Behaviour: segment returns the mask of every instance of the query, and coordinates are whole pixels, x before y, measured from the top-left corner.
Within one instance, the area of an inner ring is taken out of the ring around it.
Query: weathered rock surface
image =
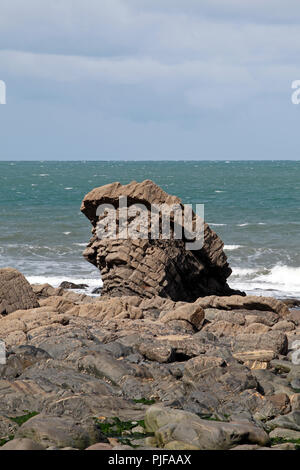
[[[162,447],[171,450],[181,449],[202,450],[226,450],[240,443],[246,442],[263,446],[269,443],[269,438],[266,432],[262,429],[252,424],[235,422],[214,422],[201,419],[196,415],[179,410],[169,409],[156,406],[152,406],[147,410],[145,422],[147,430],[155,433],[156,442],[158,447]]]
[[[286,354],[288,350],[288,343],[286,335],[278,331],[270,331],[263,334],[239,334],[235,336],[233,346],[233,353],[234,357],[245,362],[245,361],[249,360],[270,361],[280,354]]]
[[[0,365],[0,445],[13,437],[5,446],[9,448],[41,445],[47,449],[87,448],[96,445],[101,449],[110,447],[123,449],[121,436],[140,448],[191,449],[229,449],[245,445],[252,446],[256,449],[273,449],[266,433],[284,429],[299,433],[300,394],[296,384],[299,379],[299,366],[292,363],[292,354],[296,351],[300,330],[291,314],[282,313],[282,304],[254,297],[247,307],[228,297],[201,298],[189,303],[156,296],[149,298],[134,296],[92,298],[84,295],[45,285],[33,287],[41,305],[37,308],[16,311],[0,319],[0,338],[5,341],[7,348],[6,365]],[[173,416],[165,425],[160,423],[153,436],[145,437],[141,424],[153,402],[157,408]],[[291,322],[296,328],[275,329],[274,326],[284,321]],[[293,438],[286,435],[280,449],[291,448]],[[18,419],[27,414],[37,414],[20,426]],[[102,431],[111,425],[113,437],[103,435]],[[139,431],[128,432],[128,426]],[[119,429],[123,422],[126,430]],[[100,423],[106,424],[102,430]]]
[[[278,416],[272,420],[268,421],[265,426],[267,430],[272,430],[276,428],[284,428],[296,431],[300,431],[300,410],[296,410],[298,411],[293,411],[283,416]]]
[[[39,443],[46,447],[53,445],[57,446],[59,448],[74,447],[80,449],[84,449],[90,445],[100,441],[101,437],[101,433],[97,431],[96,426],[91,425],[89,430],[83,425],[78,423],[70,417],[66,417],[62,418],[58,417],[50,417],[42,414],[32,418],[20,427],[17,433],[17,438],[27,438]]]
[[[274,430],[269,433],[271,434],[269,434],[271,438],[281,438],[284,440],[296,440],[300,442],[300,431],[296,431],[291,429],[281,428],[275,428]]]
[[[0,446],[0,450],[9,450],[18,451],[22,450],[23,451],[27,450],[31,451],[36,450],[45,450],[45,447],[37,442],[27,438],[16,438],[13,440],[8,442],[1,447]]]
[[[154,204],[159,205],[163,204],[170,205],[179,204],[183,207],[179,198],[169,195],[149,179],[141,183],[133,182],[123,187],[119,182],[96,188],[86,195],[82,203],[81,210],[89,219],[93,227],[93,235],[84,253],[85,258],[100,269],[104,285],[102,293],[112,296],[131,295],[138,295],[144,297],[150,297],[157,295],[177,301],[194,301],[199,297],[210,295],[230,295],[234,293],[229,287],[226,281],[231,272],[223,248],[224,244],[212,229],[206,223],[204,231],[204,243],[202,248],[194,251],[187,250],[185,246],[185,240],[157,240],[149,238],[145,239],[120,239],[110,240],[106,238],[98,239],[96,231],[96,227],[98,220],[96,213],[98,206],[102,204],[109,204],[119,208],[119,196],[127,196],[129,206],[136,204],[143,204],[149,209]]]
[[[39,306],[36,295],[34,293],[32,288],[24,276],[16,270],[11,268],[0,269],[0,317],[20,309],[28,309],[35,308]]]
[[[287,306],[281,301],[274,298],[269,297],[245,296],[236,295],[232,295],[228,297],[212,296],[208,296],[204,298],[199,298],[197,302],[201,307],[205,309],[210,308],[214,308],[228,310],[235,310],[239,309],[248,310],[255,310],[260,312],[261,316],[264,311],[274,312],[282,316],[289,315],[290,312]],[[248,312],[249,315],[252,312]]]

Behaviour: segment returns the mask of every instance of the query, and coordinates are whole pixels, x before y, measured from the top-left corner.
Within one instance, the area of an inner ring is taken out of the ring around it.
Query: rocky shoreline
[[[6,363],[0,366],[0,450],[48,450],[60,449],[97,450],[161,449],[176,450],[293,450],[300,447],[300,311],[298,301],[282,301],[269,297],[246,296],[229,288],[227,281],[230,271],[220,238],[206,226],[206,248],[193,256],[178,242],[119,241],[97,240],[94,232],[84,256],[103,272],[104,287],[101,297],[92,297],[74,292],[70,284],[56,289],[47,284],[31,286],[20,272],[10,268],[0,269],[0,340],[5,342],[7,352]],[[99,188],[86,197],[82,207],[92,222],[98,201],[114,202],[120,188],[117,183],[109,187]],[[127,191],[133,202],[158,200],[166,202],[166,196],[148,181],[139,186],[135,182]],[[193,281],[187,291],[185,278],[187,271]]]

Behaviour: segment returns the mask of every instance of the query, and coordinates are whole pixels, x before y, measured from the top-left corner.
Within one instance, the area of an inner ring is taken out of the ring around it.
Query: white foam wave
[[[209,226],[225,226],[228,224],[216,223],[208,223]]]
[[[293,267],[279,264],[270,269],[240,268],[232,268],[232,275],[229,280],[231,286],[237,289],[244,290],[248,293],[252,293],[264,295],[274,295],[278,297],[300,297],[300,267]]]
[[[256,273],[257,273],[257,269],[253,268],[246,268],[232,267],[232,276],[243,276],[250,275]]]
[[[241,246],[243,245],[225,245],[224,248],[224,250],[231,251],[231,250],[235,250],[243,247]]]
[[[31,276],[25,276],[30,284],[43,284],[47,283],[56,288],[59,287],[62,282],[65,281],[71,282],[77,284],[85,284],[89,287],[83,290],[75,289],[74,292],[77,292],[89,294],[96,288],[103,286],[103,281],[99,278],[79,278],[72,276],[71,277],[65,276],[46,276],[35,275]]]
[[[262,225],[267,225],[266,223],[260,222],[256,223],[252,223],[246,222],[248,223],[237,224],[238,227],[243,227],[251,225],[254,226],[259,225],[264,226]]]

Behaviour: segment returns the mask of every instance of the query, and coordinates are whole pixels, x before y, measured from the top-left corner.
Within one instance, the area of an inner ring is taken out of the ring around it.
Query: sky
[[[0,160],[234,160],[299,159],[300,106],[292,103],[292,82],[300,79],[300,0],[134,0],[1,0],[0,15],[0,79],[6,83],[6,105],[0,104]]]

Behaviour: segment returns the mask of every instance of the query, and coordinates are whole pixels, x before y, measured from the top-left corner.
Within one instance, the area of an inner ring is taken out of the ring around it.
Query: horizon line
[[[206,162],[299,162],[300,159],[237,159],[211,159],[207,160],[189,159],[173,159],[151,160],[145,159],[147,160],[125,159],[127,160],[119,159],[107,160],[101,159],[97,160],[95,159],[91,160],[87,159],[78,159],[74,160],[70,159],[56,160],[41,160],[37,159],[31,160],[22,160],[13,159],[9,160],[0,160],[0,164],[3,163],[19,162],[28,163],[46,163],[44,162],[50,163],[54,162],[59,163],[63,163],[67,162],[74,163],[92,163],[101,162],[105,163],[118,162],[128,163],[127,162],[141,163],[174,162],[199,162],[197,163]]]

